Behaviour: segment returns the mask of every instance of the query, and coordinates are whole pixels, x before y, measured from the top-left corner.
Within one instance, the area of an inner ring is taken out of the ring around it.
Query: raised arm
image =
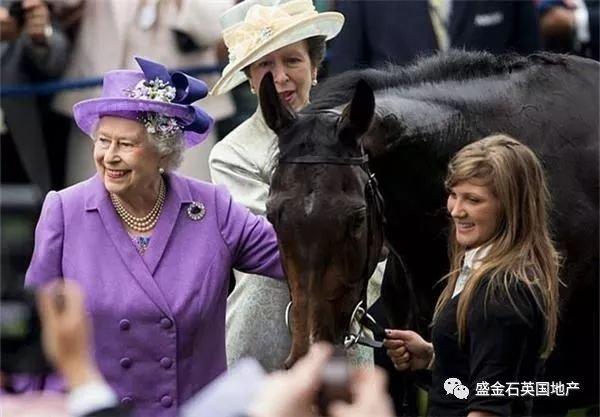
[[[275,232],[272,226],[264,217],[255,215],[242,205],[233,201],[231,196],[225,187],[218,187],[216,195],[219,227],[223,238],[230,250],[234,261],[232,266],[236,269],[246,272],[269,276],[275,278],[283,278],[283,274]]]

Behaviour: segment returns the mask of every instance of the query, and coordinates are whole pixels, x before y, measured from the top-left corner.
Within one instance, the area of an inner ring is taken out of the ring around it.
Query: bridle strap
[[[383,228],[385,222],[384,207],[384,201],[379,189],[375,176],[370,170],[368,165],[369,159],[362,145],[360,146],[361,155],[357,157],[332,157],[313,155],[306,155],[289,158],[280,158],[279,164],[334,165],[360,166],[367,175],[368,179],[365,185],[365,200],[367,208],[367,229],[368,231],[365,263],[363,268],[362,277],[364,283],[361,292],[361,300],[355,309],[346,332],[349,336],[351,341],[345,344],[349,347],[356,343],[360,343],[358,336],[350,335],[350,328],[357,309],[362,305],[364,310],[359,323],[371,329],[377,337],[382,337],[383,329],[366,313],[367,307],[367,290],[369,280],[377,263],[371,267],[371,248],[373,244],[374,234],[373,228],[376,225]],[[291,305],[291,301],[286,308],[286,323],[289,328],[289,316]],[[377,341],[374,342],[378,345],[368,344],[372,347],[380,347]]]
[[[311,165],[315,164],[336,165],[355,165],[360,166],[368,163],[368,155],[364,154],[358,157],[332,157],[318,156],[306,155],[287,159],[282,157],[279,161],[280,164],[304,164]]]

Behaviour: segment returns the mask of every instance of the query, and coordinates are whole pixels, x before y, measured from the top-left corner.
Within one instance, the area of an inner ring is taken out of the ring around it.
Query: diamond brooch
[[[200,202],[193,202],[188,206],[187,210],[187,214],[192,220],[196,221],[200,220],[205,216],[206,210],[204,204]]]

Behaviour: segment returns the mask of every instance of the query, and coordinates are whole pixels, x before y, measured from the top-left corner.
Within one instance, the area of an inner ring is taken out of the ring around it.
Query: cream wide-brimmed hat
[[[328,40],[336,36],[340,31],[344,23],[344,16],[337,12],[317,12],[311,0],[246,0],[231,8],[221,16],[221,24],[223,28],[223,39],[229,51],[229,63],[224,69],[221,77],[211,90],[211,94],[216,95],[225,93],[248,79],[242,70],[249,65],[272,52],[305,39],[316,36],[323,36]]]

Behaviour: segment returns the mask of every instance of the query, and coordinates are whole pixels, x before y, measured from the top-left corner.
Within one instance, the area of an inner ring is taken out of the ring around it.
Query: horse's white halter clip
[[[348,332],[344,339],[344,348],[348,349],[356,344],[360,344],[366,346],[374,348],[380,348],[384,345],[382,341],[377,341],[369,330],[363,323],[365,320],[377,326],[378,325],[372,316],[366,312],[365,308],[362,305],[364,301],[360,301],[353,310],[348,327]],[[291,300],[286,307],[285,316],[285,323],[291,335],[290,313],[292,302]]]

